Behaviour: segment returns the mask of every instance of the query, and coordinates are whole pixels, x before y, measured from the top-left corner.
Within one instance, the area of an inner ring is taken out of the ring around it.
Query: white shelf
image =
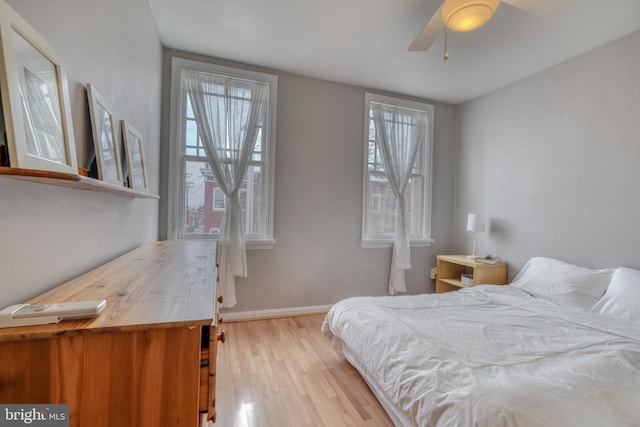
[[[159,196],[151,193],[132,189],[92,178],[79,175],[64,173],[6,167],[0,167],[0,176],[12,179],[16,179],[36,182],[49,185],[59,186],[112,194],[134,198],[140,198],[159,199]]]

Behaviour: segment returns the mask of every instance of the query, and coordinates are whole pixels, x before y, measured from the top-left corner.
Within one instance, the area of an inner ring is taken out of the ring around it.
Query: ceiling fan
[[[429,20],[410,46],[408,51],[422,51],[428,49],[443,28],[455,31],[464,32],[476,29],[488,22],[499,7],[500,3],[503,2],[537,16],[548,17],[553,15],[566,5],[571,0],[444,0],[439,8]]]

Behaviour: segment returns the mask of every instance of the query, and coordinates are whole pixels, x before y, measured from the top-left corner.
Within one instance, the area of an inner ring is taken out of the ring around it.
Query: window
[[[381,211],[381,202],[382,202],[381,198],[381,194],[377,193],[371,195],[371,204],[370,211],[373,213],[380,213]]]
[[[363,202],[362,247],[390,246],[394,238],[396,199],[386,177],[381,152],[375,137],[375,130],[371,105],[377,103],[398,108],[400,113],[395,116],[395,125],[400,125],[405,132],[400,138],[410,138],[412,133],[416,131],[416,118],[419,114],[426,118],[425,140],[419,149],[405,193],[409,236],[413,246],[428,245],[433,241],[430,237],[431,154],[432,150],[433,118],[433,106],[426,104],[373,94],[365,93],[365,133]],[[385,123],[390,124],[389,118]]]
[[[220,187],[209,164],[203,143],[198,133],[198,127],[182,77],[183,70],[190,70],[222,77],[224,82],[205,94],[220,105],[228,98],[241,101],[245,95],[242,89],[243,83],[248,81],[266,83],[269,88],[258,130],[258,135],[249,166],[242,182],[239,194],[246,240],[249,248],[253,246],[268,247],[273,244],[273,200],[276,96],[277,92],[277,80],[276,76],[173,57],[171,85],[171,149],[168,209],[168,234],[170,238],[186,239],[219,238],[226,205],[226,197]]]
[[[226,205],[225,200],[226,202],[226,197],[220,187],[215,187],[214,189],[213,202],[213,210],[224,210]]]

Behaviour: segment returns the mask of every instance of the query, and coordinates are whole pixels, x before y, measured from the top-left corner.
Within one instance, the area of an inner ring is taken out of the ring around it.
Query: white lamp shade
[[[467,227],[467,231],[480,232],[484,232],[486,227],[487,217],[483,215],[479,215],[470,213],[468,215]]]

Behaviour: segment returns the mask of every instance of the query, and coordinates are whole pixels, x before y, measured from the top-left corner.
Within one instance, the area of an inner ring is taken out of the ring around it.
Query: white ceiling
[[[489,23],[474,32],[466,33],[449,33],[449,61],[442,61],[444,35],[439,36],[429,50],[422,52],[408,52],[408,47],[429,18],[440,4],[441,0],[148,0],[163,44],[168,47],[374,89],[384,90],[458,104],[488,92],[640,29],[640,0],[574,0],[553,18],[540,18],[503,3]]]

